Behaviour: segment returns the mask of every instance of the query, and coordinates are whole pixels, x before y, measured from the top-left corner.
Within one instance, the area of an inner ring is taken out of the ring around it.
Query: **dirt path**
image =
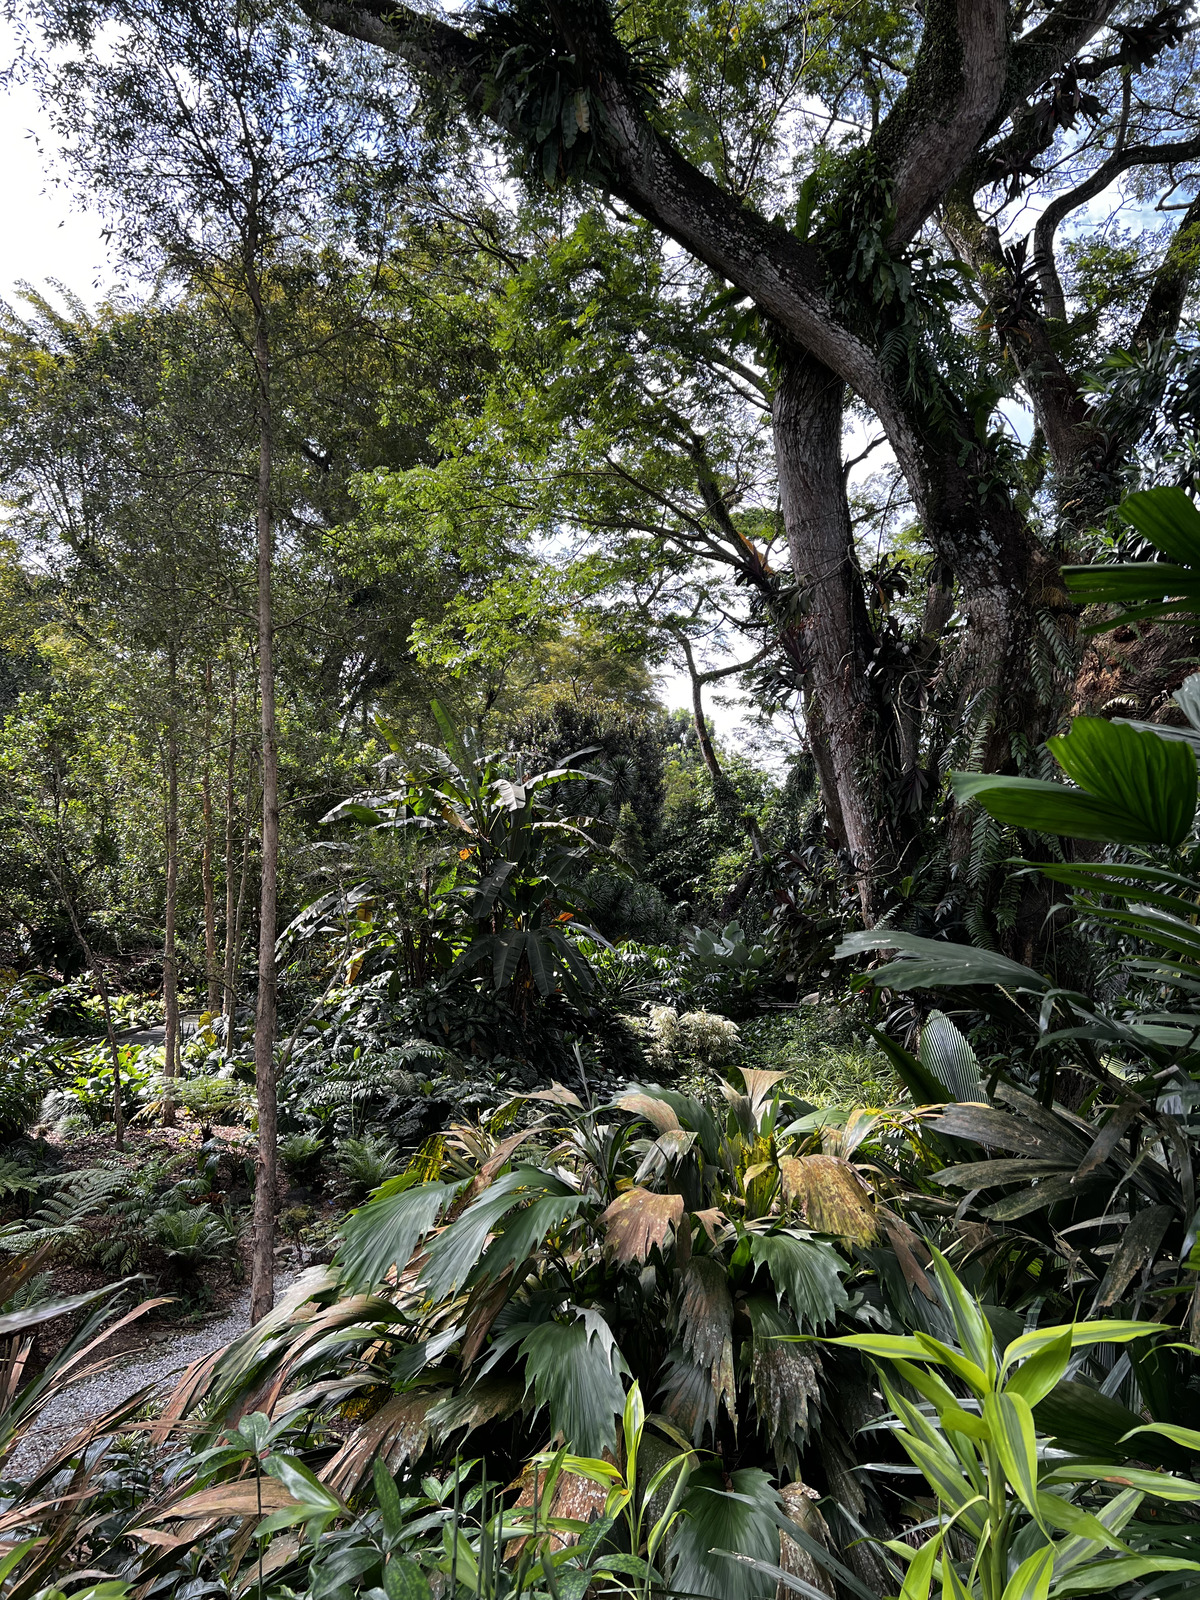
[[[147,1385],[168,1392],[184,1367],[231,1342],[248,1327],[250,1292],[248,1285],[228,1308],[197,1328],[185,1332],[160,1334],[149,1347],[131,1352],[112,1368],[89,1381],[72,1386],[48,1405],[6,1466],[6,1475],[19,1480],[26,1477],[94,1418],[105,1413]],[[299,1273],[291,1269],[278,1272],[274,1292],[277,1301]]]

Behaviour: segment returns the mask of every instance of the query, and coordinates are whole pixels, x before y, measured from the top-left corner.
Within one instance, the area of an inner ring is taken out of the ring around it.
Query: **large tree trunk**
[[[261,732],[262,832],[258,989],[255,1035],[255,1061],[258,1113],[258,1141],[250,1320],[256,1324],[273,1306],[277,1133],[277,1092],[274,1057],[277,1005],[276,941],[279,810],[276,732],[272,590],[273,534],[271,495],[273,432],[270,355],[266,315],[254,269],[248,277],[255,304],[255,359],[258,382],[259,465],[257,491],[257,609]]]
[[[166,864],[163,977],[164,1011],[164,1091],[162,1103],[162,1121],[165,1126],[173,1126],[175,1119],[173,1083],[178,1073],[180,1054],[176,930],[178,875],[178,758],[176,678],[177,674],[176,648],[173,642],[168,647],[168,721],[166,745],[167,792],[164,821]]]
[[[877,702],[869,672],[876,645],[858,570],[842,468],[843,382],[818,361],[801,353],[791,353],[781,363],[773,413],[781,505],[795,579],[802,593],[803,700],[809,738],[831,827],[852,861],[865,919],[871,924],[877,914],[883,890],[898,867],[900,854],[886,805],[886,766],[893,760],[887,710]]]

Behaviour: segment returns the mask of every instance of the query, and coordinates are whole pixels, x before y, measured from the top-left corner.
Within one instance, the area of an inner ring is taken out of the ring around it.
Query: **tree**
[[[354,100],[337,91],[356,70],[353,55],[319,48],[308,24],[252,6],[232,15],[189,4],[150,8],[118,2],[84,7],[33,6],[29,12],[46,39],[77,50],[65,63],[39,59],[34,72],[55,113],[74,171],[121,220],[124,249],[144,262],[146,251],[176,281],[202,287],[246,363],[246,381],[255,419],[256,631],[261,742],[262,819],[258,987],[255,1052],[259,1113],[252,1318],[261,1318],[272,1303],[275,1172],[275,1061],[279,801],[272,576],[276,531],[275,449],[277,396],[273,331],[278,289],[274,275],[310,229],[327,225],[355,161],[366,154],[390,160],[389,127],[361,71]],[[113,49],[93,50],[97,31],[112,25]],[[364,243],[369,242],[369,218],[354,218]]]
[[[868,896],[906,863],[918,813],[893,799],[917,792],[921,707],[935,678],[954,678],[954,702],[972,718],[978,760],[994,770],[1022,764],[1059,716],[1074,621],[1055,579],[1058,542],[1100,503],[1131,436],[1100,450],[1071,345],[1049,250],[1059,223],[1115,178],[1136,170],[1143,184],[1184,172],[1195,155],[1188,117],[1174,93],[1194,49],[1175,4],[1127,21],[1113,0],[1057,0],[1028,14],[999,0],[968,7],[942,0],[913,11],[874,6],[836,13],[782,4],[734,21],[723,8],[683,14],[651,4],[623,9],[521,0],[453,21],[380,0],[310,0],[312,16],[399,56],[497,131],[529,180],[593,184],[693,255],[751,316],[769,387],[780,499],[795,580],[806,603],[797,630],[812,745],[832,826],[855,858]],[[846,391],[881,426],[899,465],[929,552],[920,625],[903,641],[873,611],[856,552],[841,458]],[[1178,326],[1195,265],[1193,207],[1167,242],[1145,241],[1142,303],[1132,340],[1171,337]],[[1071,179],[1039,233],[1040,259],[1002,241],[1006,204],[1049,192]],[[996,411],[1016,378],[1041,420],[1035,449],[1020,460]],[[966,622],[949,651],[940,647],[955,603]],[[1047,466],[1054,486],[1044,527],[1036,498]],[[913,731],[897,723],[896,704],[911,708]],[[1093,485],[1082,501],[1072,487],[1083,476]],[[958,276],[965,247],[973,281]],[[981,303],[988,329],[971,325]]]

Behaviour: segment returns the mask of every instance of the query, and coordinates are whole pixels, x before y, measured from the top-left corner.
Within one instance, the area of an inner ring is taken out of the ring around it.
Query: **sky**
[[[102,221],[96,213],[81,210],[66,187],[52,185],[54,137],[31,89],[18,86],[0,90],[0,159],[6,226],[0,230],[0,297],[11,303],[20,282],[25,281],[44,291],[49,279],[61,280],[89,303],[112,278],[102,237]],[[15,39],[10,27],[0,22],[0,61],[6,66],[15,53]]]

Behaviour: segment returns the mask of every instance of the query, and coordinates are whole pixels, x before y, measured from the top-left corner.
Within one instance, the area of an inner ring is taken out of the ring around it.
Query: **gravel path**
[[[249,1327],[250,1288],[246,1287],[226,1310],[190,1332],[158,1333],[150,1347],[129,1353],[120,1362],[92,1380],[71,1386],[45,1409],[6,1466],[6,1475],[17,1480],[30,1474],[92,1419],[110,1410],[147,1385],[168,1393],[184,1368],[232,1341]],[[275,1288],[276,1302],[299,1274],[293,1269],[276,1272]]]

